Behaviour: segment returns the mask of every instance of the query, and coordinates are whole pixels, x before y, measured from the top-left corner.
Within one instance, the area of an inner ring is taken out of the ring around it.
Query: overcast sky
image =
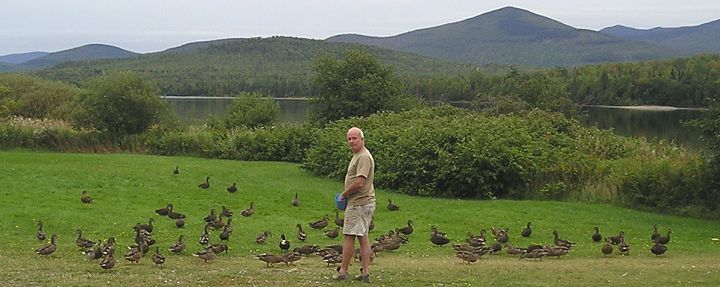
[[[596,30],[618,24],[640,28],[692,26],[720,19],[720,1],[716,0],[588,0],[535,0],[513,1],[479,0],[289,0],[238,0],[206,1],[196,0],[1,0],[0,5],[0,55],[34,51],[53,52],[92,43],[109,44],[140,53],[159,51],[191,42],[225,38],[263,37],[276,35],[320,39],[343,33],[354,33],[376,36],[391,36],[410,31],[459,21],[507,6],[518,7],[559,21],[572,27]]]

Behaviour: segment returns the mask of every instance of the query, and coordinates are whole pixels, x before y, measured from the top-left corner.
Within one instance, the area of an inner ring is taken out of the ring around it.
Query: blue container
[[[345,210],[347,206],[347,201],[343,198],[341,198],[339,193],[338,192],[335,196],[335,200],[336,208],[340,210]]]

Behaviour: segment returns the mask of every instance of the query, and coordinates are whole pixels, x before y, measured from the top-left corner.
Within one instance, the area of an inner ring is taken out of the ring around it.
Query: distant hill
[[[627,39],[643,41],[658,44],[670,48],[691,53],[700,53],[704,52],[711,53],[720,53],[720,19],[710,22],[695,26],[671,28],[665,28],[639,29],[618,25],[602,29],[600,32],[604,34]]]
[[[0,63],[16,64],[20,64],[31,60],[45,56],[49,54],[48,52],[30,52],[26,53],[19,53],[0,56]]]
[[[137,71],[145,78],[158,84],[162,93],[170,95],[221,96],[236,94],[241,91],[256,91],[265,92],[277,97],[294,96],[307,96],[312,93],[311,78],[313,61],[320,55],[324,54],[338,56],[349,49],[367,49],[384,64],[393,66],[400,77],[425,77],[461,74],[480,68],[479,66],[458,64],[413,54],[359,45],[289,37],[272,37],[270,38],[226,39],[191,43],[159,52],[123,59],[89,61],[64,63],[51,68],[34,72],[41,77],[79,83],[90,77],[96,76],[114,70],[128,70]]]
[[[359,35],[340,35],[328,38],[327,41],[365,44],[377,46],[399,51],[412,52],[427,56],[464,63],[485,64],[491,63],[525,65],[544,67],[549,66],[573,66],[609,62],[621,62],[647,60],[681,55],[682,53],[654,44],[623,39],[588,30],[577,29],[554,20],[514,7],[506,7],[458,22],[413,31],[390,37],[374,37]]]
[[[15,70],[32,70],[45,68],[54,66],[55,65],[72,61],[82,61],[102,59],[107,59],[130,58],[139,54],[132,52],[113,46],[101,44],[89,44],[86,45],[66,50],[50,53],[44,56],[27,61],[15,66]]]

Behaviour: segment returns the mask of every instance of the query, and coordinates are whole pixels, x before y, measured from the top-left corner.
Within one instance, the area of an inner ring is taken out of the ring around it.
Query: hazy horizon
[[[0,25],[0,55],[33,52],[54,52],[91,44],[107,44],[138,53],[155,52],[193,42],[230,38],[285,36],[315,39],[323,39],[339,34],[354,33],[372,36],[391,36],[415,30],[456,22],[508,6],[524,9],[576,28],[596,30],[615,25],[621,25],[641,29],[668,27],[694,26],[719,19],[720,1],[708,1],[690,0],[681,2],[665,0],[651,1],[578,1],[564,0],[545,3],[530,0],[514,1],[484,1],[462,0],[435,1],[423,0],[365,0],[361,1],[335,0],[281,1],[280,0],[220,1],[205,2],[184,0],[172,1],[165,0],[149,1],[71,0],[67,1],[29,0],[4,3]]]

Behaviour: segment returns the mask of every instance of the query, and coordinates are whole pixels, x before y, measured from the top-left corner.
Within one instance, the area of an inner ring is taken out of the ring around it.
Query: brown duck
[[[139,228],[144,230],[150,233],[152,233],[154,228],[154,218],[149,218],[148,220],[148,224],[142,224],[138,225]]]
[[[169,248],[169,252],[170,251],[176,254],[181,254],[185,247],[184,239],[184,235],[180,235],[177,242],[172,244]]]
[[[209,182],[209,177],[210,179],[209,175],[207,178],[206,176],[206,181],[198,185],[199,188],[204,189],[208,189],[210,185]]]
[[[332,239],[336,238],[339,234],[339,229],[340,228],[336,227],[334,229],[326,231],[325,234],[327,237]]]
[[[51,238],[51,242],[45,244],[39,248],[34,251],[38,254],[47,256],[55,252],[57,248],[56,243],[57,235],[52,233]]]
[[[217,217],[216,212],[214,208],[212,208],[209,215],[204,218],[204,221],[207,223],[211,223],[216,221],[217,219]]]
[[[87,204],[92,202],[94,200],[89,196],[87,191],[82,191],[81,200],[81,202]]]
[[[210,224],[206,224],[204,228],[204,232],[200,237],[198,241],[198,243],[204,246],[208,244],[210,240],[209,230]]]
[[[163,208],[156,209],[155,211],[158,215],[167,216],[168,214],[172,209],[172,204],[167,204],[167,206]]]
[[[231,184],[233,185],[227,187],[226,190],[231,193],[233,193],[237,192],[238,189],[237,188],[236,183]]]
[[[184,220],[185,216],[185,215],[180,213],[174,212],[174,207],[173,205],[169,205],[169,210],[167,216],[172,219],[176,219],[183,218]]]
[[[399,210],[399,206],[393,203],[392,203],[391,199],[388,199],[388,204],[387,206],[388,210],[393,211],[397,211]]]
[[[192,255],[200,258],[203,259],[205,263],[207,263],[217,258],[217,256],[215,252],[214,252],[212,248],[205,248],[201,250]]]
[[[469,264],[477,261],[480,256],[481,255],[476,254],[472,252],[466,251],[457,251],[456,254],[456,256]]]
[[[257,244],[261,244],[265,243],[269,235],[270,237],[271,233],[272,232],[266,231],[264,231],[256,236],[256,242]]]
[[[248,217],[254,214],[255,210],[254,206],[254,202],[251,202],[249,208],[246,209],[241,212],[241,215],[244,217]]]
[[[594,228],[595,232],[591,237],[594,243],[595,242],[600,242],[602,239],[602,237],[600,233],[599,234],[599,229],[596,225]]]
[[[228,218],[233,216],[233,212],[224,206],[222,206],[222,210],[220,214],[221,215]]]
[[[414,230],[412,224],[413,226],[413,222],[412,220],[408,220],[407,222],[407,226],[401,227],[396,230],[403,234],[408,235],[412,234]]]
[[[268,268],[278,263],[284,263],[286,259],[282,256],[267,253],[263,253],[256,256],[258,259],[266,263],[266,265]]]
[[[100,267],[105,270],[109,270],[113,268],[115,266],[114,249],[113,249],[108,253],[107,253],[103,259],[99,264]]]
[[[607,238],[609,239],[606,239],[606,242],[601,249],[601,250],[604,255],[611,255],[613,252],[613,248],[611,239]]]
[[[300,199],[299,201],[298,195],[296,192],[295,195],[291,202],[292,205],[295,206],[300,206]]]
[[[159,247],[156,247],[156,253],[152,256],[152,260],[155,264],[157,266],[162,266],[165,262],[165,257],[161,254],[159,252]]]
[[[444,233],[437,231],[436,227],[432,225],[431,230],[431,236],[430,241],[437,246],[441,246],[446,244],[450,242],[450,241],[446,236]]]
[[[655,241],[657,238],[661,236],[661,234],[659,232],[656,224],[653,224],[652,229],[653,231],[651,235],[651,241]]]
[[[660,236],[656,239],[659,244],[665,244],[669,243],[670,239],[670,238],[672,231],[673,230],[669,229],[668,230],[667,236]]]
[[[554,244],[558,246],[562,246],[571,247],[575,245],[575,243],[571,241],[559,238],[558,233],[557,231],[553,231],[554,239]]]
[[[79,229],[76,230],[77,237],[75,241],[75,242],[78,247],[85,248],[90,248],[94,246],[95,244],[95,242],[89,240],[82,237],[82,231]]]
[[[528,222],[526,226],[521,232],[521,236],[523,237],[527,237],[531,236],[532,233],[531,222]]]
[[[667,250],[667,248],[665,245],[661,244],[656,240],[654,245],[651,247],[650,251],[657,256],[663,255]]]
[[[314,229],[322,229],[326,227],[329,223],[328,216],[327,214],[323,216],[323,218],[317,221],[308,224]]]
[[[305,241],[307,238],[307,233],[302,230],[302,228],[301,224],[298,223],[296,226],[298,229],[297,234],[297,238],[301,241]]]
[[[43,223],[42,221],[38,221],[37,226],[38,224],[38,230],[36,234],[37,239],[41,241],[47,240],[46,239],[46,233],[43,229]]]

